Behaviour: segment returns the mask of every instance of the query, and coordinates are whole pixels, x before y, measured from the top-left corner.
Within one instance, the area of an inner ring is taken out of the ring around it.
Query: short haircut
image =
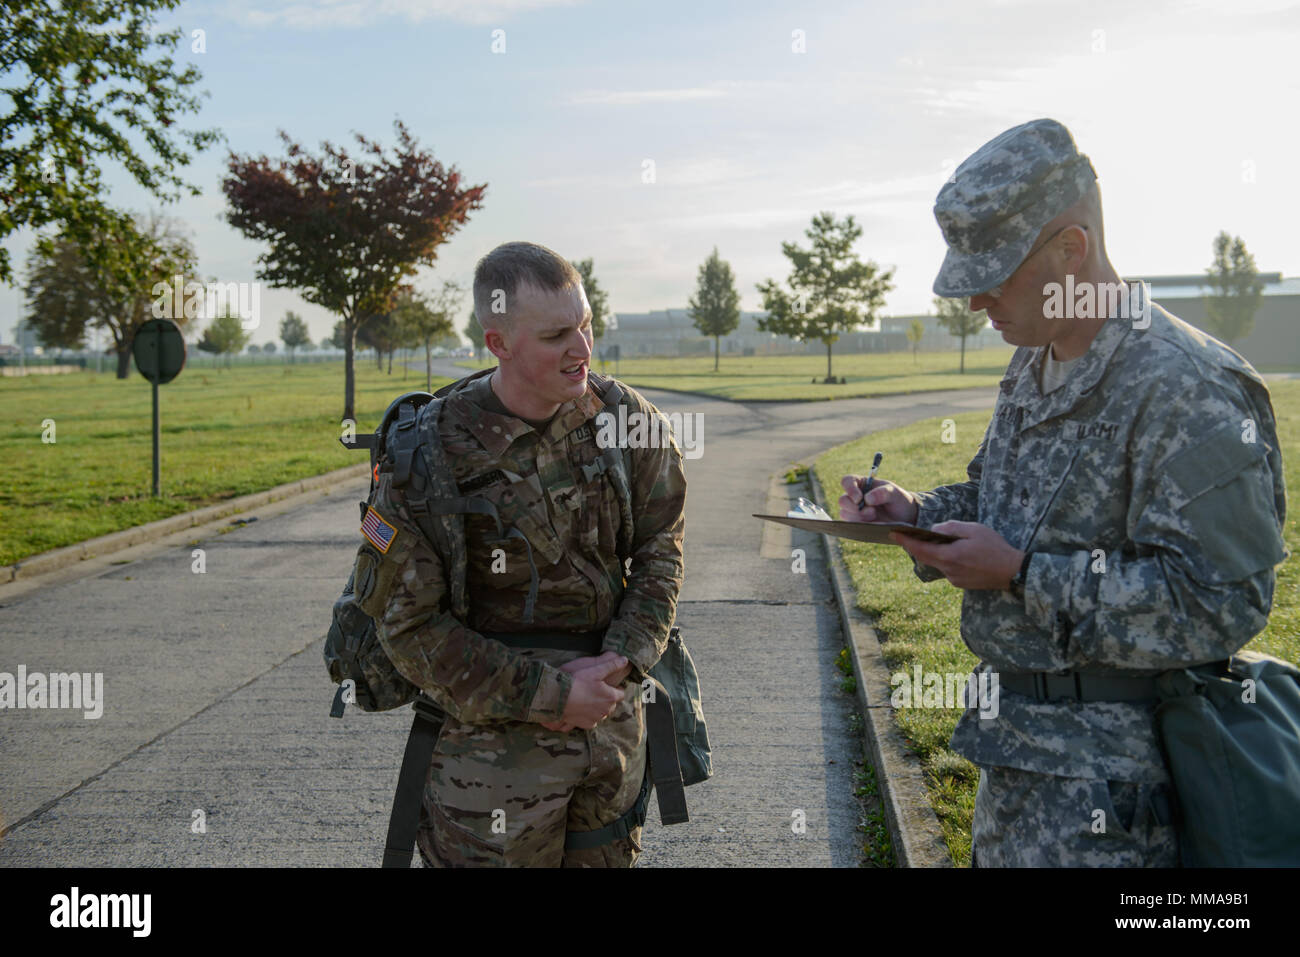
[[[474,311],[481,328],[500,328],[501,322],[509,320],[510,303],[520,287],[526,284],[545,291],[560,292],[582,285],[581,275],[567,260],[549,248],[529,242],[511,242],[500,245],[480,259],[476,267],[473,286]],[[492,309],[494,301],[500,303],[496,312]]]

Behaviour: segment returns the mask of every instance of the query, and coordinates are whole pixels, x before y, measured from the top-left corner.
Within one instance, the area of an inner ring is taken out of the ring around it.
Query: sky
[[[182,175],[203,193],[163,206],[139,189],[119,167],[106,167],[115,204],[136,210],[157,209],[179,221],[196,246],[201,274],[225,281],[254,281],[260,246],[226,224],[220,182],[231,154],[282,156],[281,129],[313,153],[327,140],[354,151],[356,133],[391,147],[396,118],[469,185],[487,184],[485,200],[414,281],[429,291],[451,278],[469,288],[476,260],[502,242],[529,239],[573,259],[591,258],[615,314],[684,307],[696,288],[699,267],[715,246],[734,269],[743,309],[762,309],[755,284],[790,273],[782,242],[808,243],[803,233],[819,210],[854,216],[863,229],[856,252],[895,272],[883,316],[931,311],[931,286],[946,248],[931,211],[938,188],[966,156],[1007,128],[1041,116],[1064,122],[1100,175],[1109,257],[1122,276],[1204,272],[1220,229],[1242,237],[1261,271],[1300,274],[1298,181],[1300,4],[1259,0],[1077,3],[968,0],[804,3],[607,0],[191,0],[159,20],[185,31],[176,59],[199,67],[208,96],[182,126],[223,130],[225,142],[199,154]],[[288,290],[264,286],[255,344],[274,340],[286,309],[301,313],[318,343],[339,318]],[[0,287],[0,341],[9,342],[25,308],[20,288]],[[24,230],[5,240],[16,264],[24,264],[33,236]],[[203,52],[193,51],[195,29],[203,31]]]

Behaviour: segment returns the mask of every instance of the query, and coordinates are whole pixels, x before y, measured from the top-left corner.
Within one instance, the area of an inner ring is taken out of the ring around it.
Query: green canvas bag
[[[1184,670],[1165,672],[1156,680],[1160,701],[1156,711],[1156,720],[1177,797],[1176,823],[1184,867],[1300,866],[1300,669],[1278,658],[1243,650],[1228,660]]]

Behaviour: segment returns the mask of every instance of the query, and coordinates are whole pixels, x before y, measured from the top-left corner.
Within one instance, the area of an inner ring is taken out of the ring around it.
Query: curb
[[[844,633],[852,653],[859,705],[865,720],[865,732],[897,864],[902,867],[953,867],[953,863],[936,816],[929,801],[922,763],[908,746],[892,713],[890,671],[884,660],[880,642],[868,616],[857,607],[855,590],[837,540],[825,542],[831,575]],[[809,481],[815,502],[827,509],[814,466],[809,468]]]
[[[277,486],[267,490],[242,496],[214,505],[183,513],[31,556],[11,565],[0,566],[0,584],[29,579],[70,566],[87,559],[112,553],[133,546],[157,540],[190,528],[207,524],[224,517],[368,475],[369,463],[362,463]]]

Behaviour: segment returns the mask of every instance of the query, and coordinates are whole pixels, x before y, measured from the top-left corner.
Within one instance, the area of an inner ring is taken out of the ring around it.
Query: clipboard
[[[895,545],[888,537],[892,531],[924,541],[936,543],[947,543],[958,541],[956,537],[906,523],[873,523],[793,517],[752,513],[754,517],[817,533],[853,540],[879,544]]]

